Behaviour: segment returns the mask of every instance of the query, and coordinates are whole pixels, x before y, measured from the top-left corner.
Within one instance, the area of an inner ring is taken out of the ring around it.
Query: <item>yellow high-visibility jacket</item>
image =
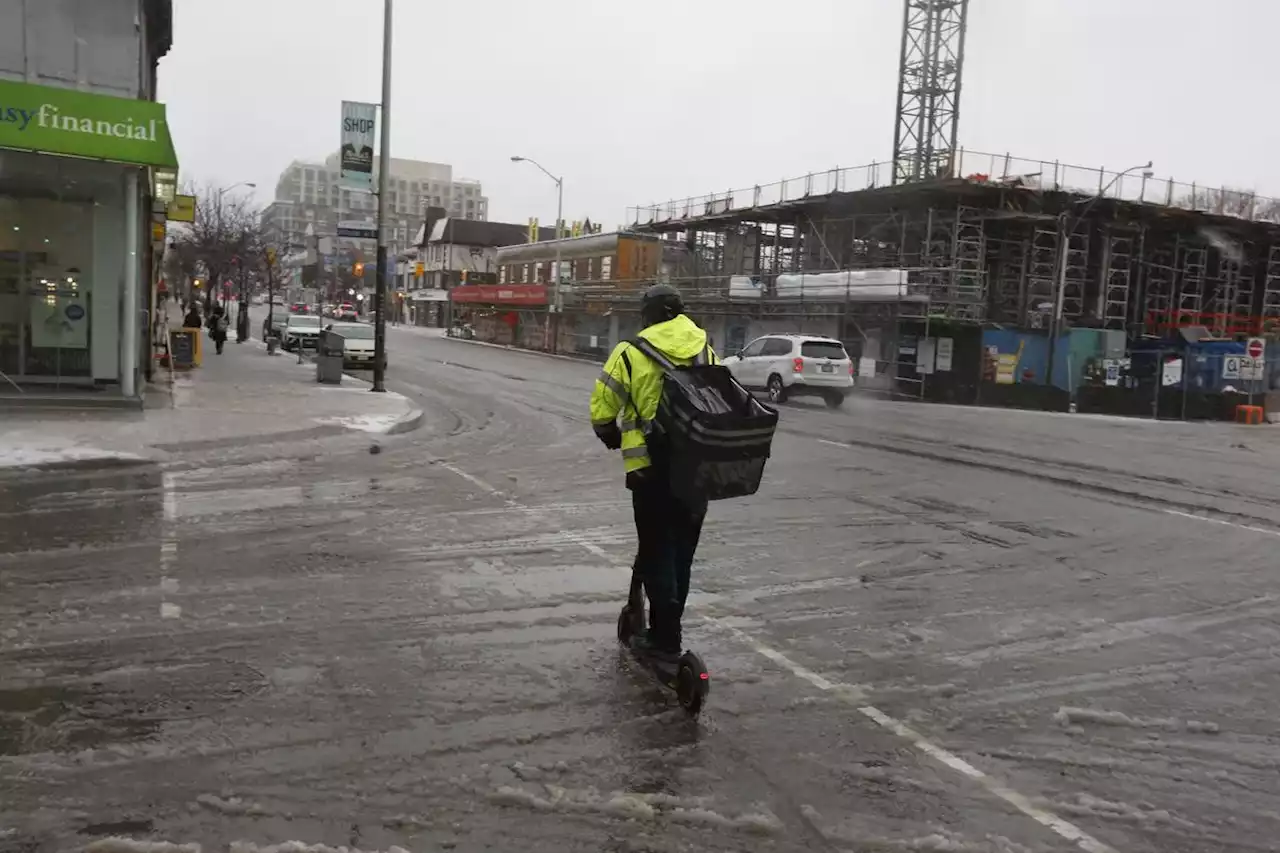
[[[625,340],[614,348],[595,384],[590,403],[592,426],[608,425],[620,418],[622,439],[621,452],[627,474],[648,467],[650,460],[645,441],[645,427],[655,416],[661,395],[662,368]],[[708,344],[706,332],[682,313],[671,320],[649,326],[638,334],[678,365],[695,363],[717,364],[718,358]]]

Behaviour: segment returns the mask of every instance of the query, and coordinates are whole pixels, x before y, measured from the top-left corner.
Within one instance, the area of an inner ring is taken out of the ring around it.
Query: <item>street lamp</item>
[[[217,238],[221,240],[223,231],[222,198],[227,192],[242,186],[252,189],[256,189],[256,182],[242,181],[220,189],[215,194],[218,223]],[[243,338],[247,336],[247,318],[242,321],[238,315],[237,320],[237,343],[241,342]],[[206,311],[210,308],[214,290],[218,285],[214,284],[206,293]],[[244,301],[244,281],[242,275],[241,286],[242,305]],[[224,310],[226,309],[224,296]]]
[[[520,156],[511,156],[511,162],[527,162],[535,166],[555,182],[557,189],[556,242],[553,270],[553,290],[552,305],[553,313],[559,314],[562,308],[561,289],[561,230],[563,203],[563,178],[555,175],[535,160]],[[555,340],[551,333],[551,320],[548,316],[548,323],[549,349],[555,352]]]
[[[1144,164],[1131,167],[1117,174],[1093,196],[1086,201],[1085,205],[1068,229],[1068,222],[1071,217],[1070,211],[1063,211],[1058,217],[1060,243],[1054,305],[1047,351],[1048,359],[1045,374],[1045,384],[1051,384],[1055,357],[1056,341],[1061,329],[1064,306],[1067,271],[1067,258],[1069,237],[1085,218],[1095,203],[1106,195],[1106,192],[1126,175],[1143,169],[1143,180],[1149,180],[1152,176],[1153,162],[1149,160]],[[1067,384],[1071,387],[1071,375],[1067,376]],[[1074,389],[1069,387],[1069,391],[1074,400]],[[1075,204],[1082,203],[1078,199]]]

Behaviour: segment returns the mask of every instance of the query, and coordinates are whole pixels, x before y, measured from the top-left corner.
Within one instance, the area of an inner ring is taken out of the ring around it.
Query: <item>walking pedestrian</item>
[[[203,322],[198,307],[198,303],[193,300],[187,304],[185,314],[182,322],[183,328],[193,328],[198,330],[203,324]]]
[[[215,303],[209,318],[208,324],[210,336],[214,342],[217,354],[221,355],[228,336],[227,332],[229,324],[225,303]]]

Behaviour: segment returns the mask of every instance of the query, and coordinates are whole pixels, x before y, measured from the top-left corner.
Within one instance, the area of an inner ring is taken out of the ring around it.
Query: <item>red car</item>
[[[311,314],[311,306],[307,303],[294,303],[289,307],[290,313],[301,314]]]

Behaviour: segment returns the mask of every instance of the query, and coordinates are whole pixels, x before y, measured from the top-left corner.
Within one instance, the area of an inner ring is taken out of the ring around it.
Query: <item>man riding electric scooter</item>
[[[590,404],[593,430],[607,448],[621,450],[627,487],[631,492],[638,543],[635,571],[642,579],[650,607],[649,634],[635,639],[636,649],[665,661],[678,661],[682,650],[681,621],[690,585],[691,568],[707,507],[705,500],[692,505],[672,494],[662,437],[653,428],[663,386],[664,369],[634,344],[624,341],[616,345],[595,385]],[[719,360],[709,346],[706,333],[686,315],[680,293],[671,286],[660,284],[649,287],[642,296],[640,337],[677,365],[715,364]]]

